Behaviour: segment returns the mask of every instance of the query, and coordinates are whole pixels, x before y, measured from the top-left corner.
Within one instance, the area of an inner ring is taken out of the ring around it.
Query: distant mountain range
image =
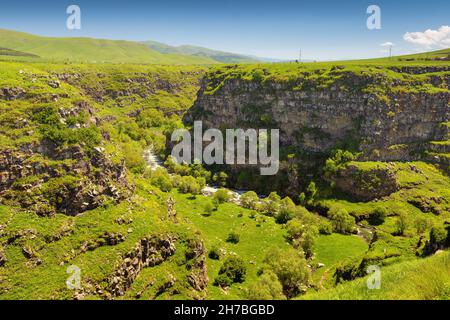
[[[189,45],[173,46],[168,45],[163,43],[152,41],[146,41],[141,43],[150,48],[161,53],[168,54],[177,54],[193,56],[207,58],[214,60],[221,63],[248,63],[271,62],[280,62],[283,60],[279,60],[267,58],[262,58],[254,56],[249,55],[245,55],[221,51],[214,50],[202,47]]]

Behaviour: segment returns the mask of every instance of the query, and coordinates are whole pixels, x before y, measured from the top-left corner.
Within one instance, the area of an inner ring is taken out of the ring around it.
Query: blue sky
[[[0,28],[12,29],[46,36],[87,37],[134,40],[155,40],[173,45],[192,44],[227,51],[283,59],[296,59],[301,48],[305,59],[325,60],[378,57],[387,54],[380,45],[387,42],[395,43],[392,51],[396,54],[439,49],[439,45],[408,42],[403,39],[406,32],[422,32],[428,29],[437,30],[441,27],[450,25],[450,0],[409,1],[403,0],[348,0],[334,1],[316,0],[312,1],[272,0],[224,0],[220,1],[186,0],[143,1],[93,0],[43,0],[41,1],[13,1],[2,4],[0,11]],[[68,31],[65,26],[67,5],[78,4],[82,12],[82,30]],[[368,30],[366,26],[367,7],[372,4],[378,5],[381,9],[382,30]],[[420,38],[422,34],[414,36]]]

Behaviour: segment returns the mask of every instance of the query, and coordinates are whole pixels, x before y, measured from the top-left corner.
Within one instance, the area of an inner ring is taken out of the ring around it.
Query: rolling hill
[[[269,62],[269,59],[259,58],[257,57],[244,55],[226,52],[214,50],[202,47],[189,45],[175,46],[171,46],[166,44],[153,41],[146,41],[141,43],[152,49],[161,53],[170,54],[180,54],[193,56],[198,57],[203,57],[211,59],[221,63],[255,63],[265,61]]]
[[[206,57],[184,55],[180,54],[164,54],[151,49],[142,44],[136,42],[116,40],[106,40],[87,38],[59,38],[43,37],[15,31],[0,29],[0,47],[40,56],[42,60],[51,61],[89,62],[90,63],[132,63],[155,64],[176,65],[199,64],[205,65],[218,63]]]

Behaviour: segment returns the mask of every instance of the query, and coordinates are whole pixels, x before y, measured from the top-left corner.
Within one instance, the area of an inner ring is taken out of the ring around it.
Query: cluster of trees
[[[154,171],[149,173],[150,177],[150,183],[158,187],[164,192],[170,192],[173,188],[177,188],[179,192],[192,194],[194,196],[198,195],[205,186],[206,182],[205,178],[201,177],[196,178],[192,176],[184,176],[176,175],[170,176],[165,169],[159,168]]]

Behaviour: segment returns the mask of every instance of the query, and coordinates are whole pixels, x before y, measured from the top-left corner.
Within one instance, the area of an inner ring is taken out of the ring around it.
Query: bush
[[[228,257],[225,261],[221,267],[218,276],[215,280],[214,285],[225,286],[229,286],[233,283],[241,283],[245,281],[246,271],[245,264],[243,260],[237,257]]]
[[[195,196],[196,195],[200,194],[201,190],[201,187],[197,180],[193,177],[189,176],[185,176],[181,178],[179,182],[178,189],[181,193],[190,193]]]
[[[281,284],[278,279],[276,274],[270,270],[265,270],[258,280],[250,289],[247,298],[250,300],[285,300],[286,298],[283,293],[283,288]]]
[[[319,224],[319,233],[323,235],[331,235],[333,231],[333,226],[331,222],[325,220],[321,220]]]
[[[281,203],[281,199],[279,195],[275,192],[271,192],[269,196],[262,201],[262,205],[261,208],[262,212],[270,216],[274,216],[279,212]]]
[[[219,190],[215,192],[213,198],[217,203],[221,204],[229,201],[231,197],[229,191],[225,189],[219,189]]]
[[[228,180],[228,175],[224,172],[220,172],[216,174],[215,174],[213,178],[213,181],[220,185],[218,186],[224,187],[226,186],[227,178]]]
[[[291,210],[287,208],[282,208],[278,214],[277,214],[275,219],[277,224],[285,224],[294,218],[294,212]]]
[[[445,247],[448,234],[447,230],[442,226],[436,226],[438,227],[433,227],[430,232],[430,245],[436,247],[436,249],[441,249]]]
[[[297,219],[295,219],[288,222],[286,226],[287,234],[287,238],[290,243],[292,243],[295,248],[301,248],[305,254],[307,258],[311,257],[313,254],[313,248],[317,237],[319,233],[318,229],[312,225],[307,226],[303,225],[301,221]]]
[[[381,225],[385,220],[387,216],[387,210],[383,207],[377,207],[372,213],[370,216],[370,223],[373,225]]]
[[[253,191],[250,191],[245,193],[240,197],[240,201],[243,207],[249,209],[256,210],[258,205],[259,199],[258,195]]]
[[[234,232],[230,232],[226,240],[227,242],[235,244],[239,243],[240,239],[240,238],[239,234],[238,234]]]
[[[212,201],[208,201],[208,203],[207,201],[204,207],[204,212],[206,216],[210,216],[211,215],[213,211],[217,210],[217,208],[213,202]]]
[[[306,196],[308,200],[308,202],[314,202],[315,199],[317,194],[318,190],[316,186],[315,182],[310,182],[310,183],[307,188],[306,192]]]
[[[305,292],[308,286],[310,278],[310,272],[303,254],[297,250],[293,249],[289,249],[288,251],[279,249],[274,249],[269,252],[264,260],[266,265],[265,270],[270,270],[276,275],[282,286],[284,295],[289,299],[294,297],[303,292]]]
[[[414,222],[414,227],[416,228],[417,234],[422,235],[430,226],[430,222],[428,218],[426,217],[420,216],[416,218]]]
[[[168,174],[164,169],[160,168],[157,169],[151,173],[151,176],[150,183],[155,186],[159,188],[161,191],[166,192],[170,192],[172,189],[172,183]]]
[[[355,219],[349,214],[347,210],[343,209],[331,209],[328,213],[328,217],[330,220],[332,224],[333,228],[334,231],[339,233],[346,234],[350,233],[353,231],[355,224]]]
[[[223,288],[228,287],[230,287],[233,283],[233,281],[225,274],[221,274],[216,277],[213,284],[215,286],[219,286]]]
[[[144,172],[147,165],[145,161],[140,152],[142,150],[139,145],[135,142],[134,143],[126,144],[122,144],[122,151],[124,156],[125,164],[128,169],[134,173],[142,173]]]
[[[215,260],[219,260],[220,258],[220,249],[214,246],[214,247],[211,248],[208,253],[208,257],[211,259]]]
[[[398,216],[395,222],[395,227],[396,229],[395,234],[400,236],[404,235],[405,232],[408,227],[409,221],[407,212],[403,211],[398,212]]]

